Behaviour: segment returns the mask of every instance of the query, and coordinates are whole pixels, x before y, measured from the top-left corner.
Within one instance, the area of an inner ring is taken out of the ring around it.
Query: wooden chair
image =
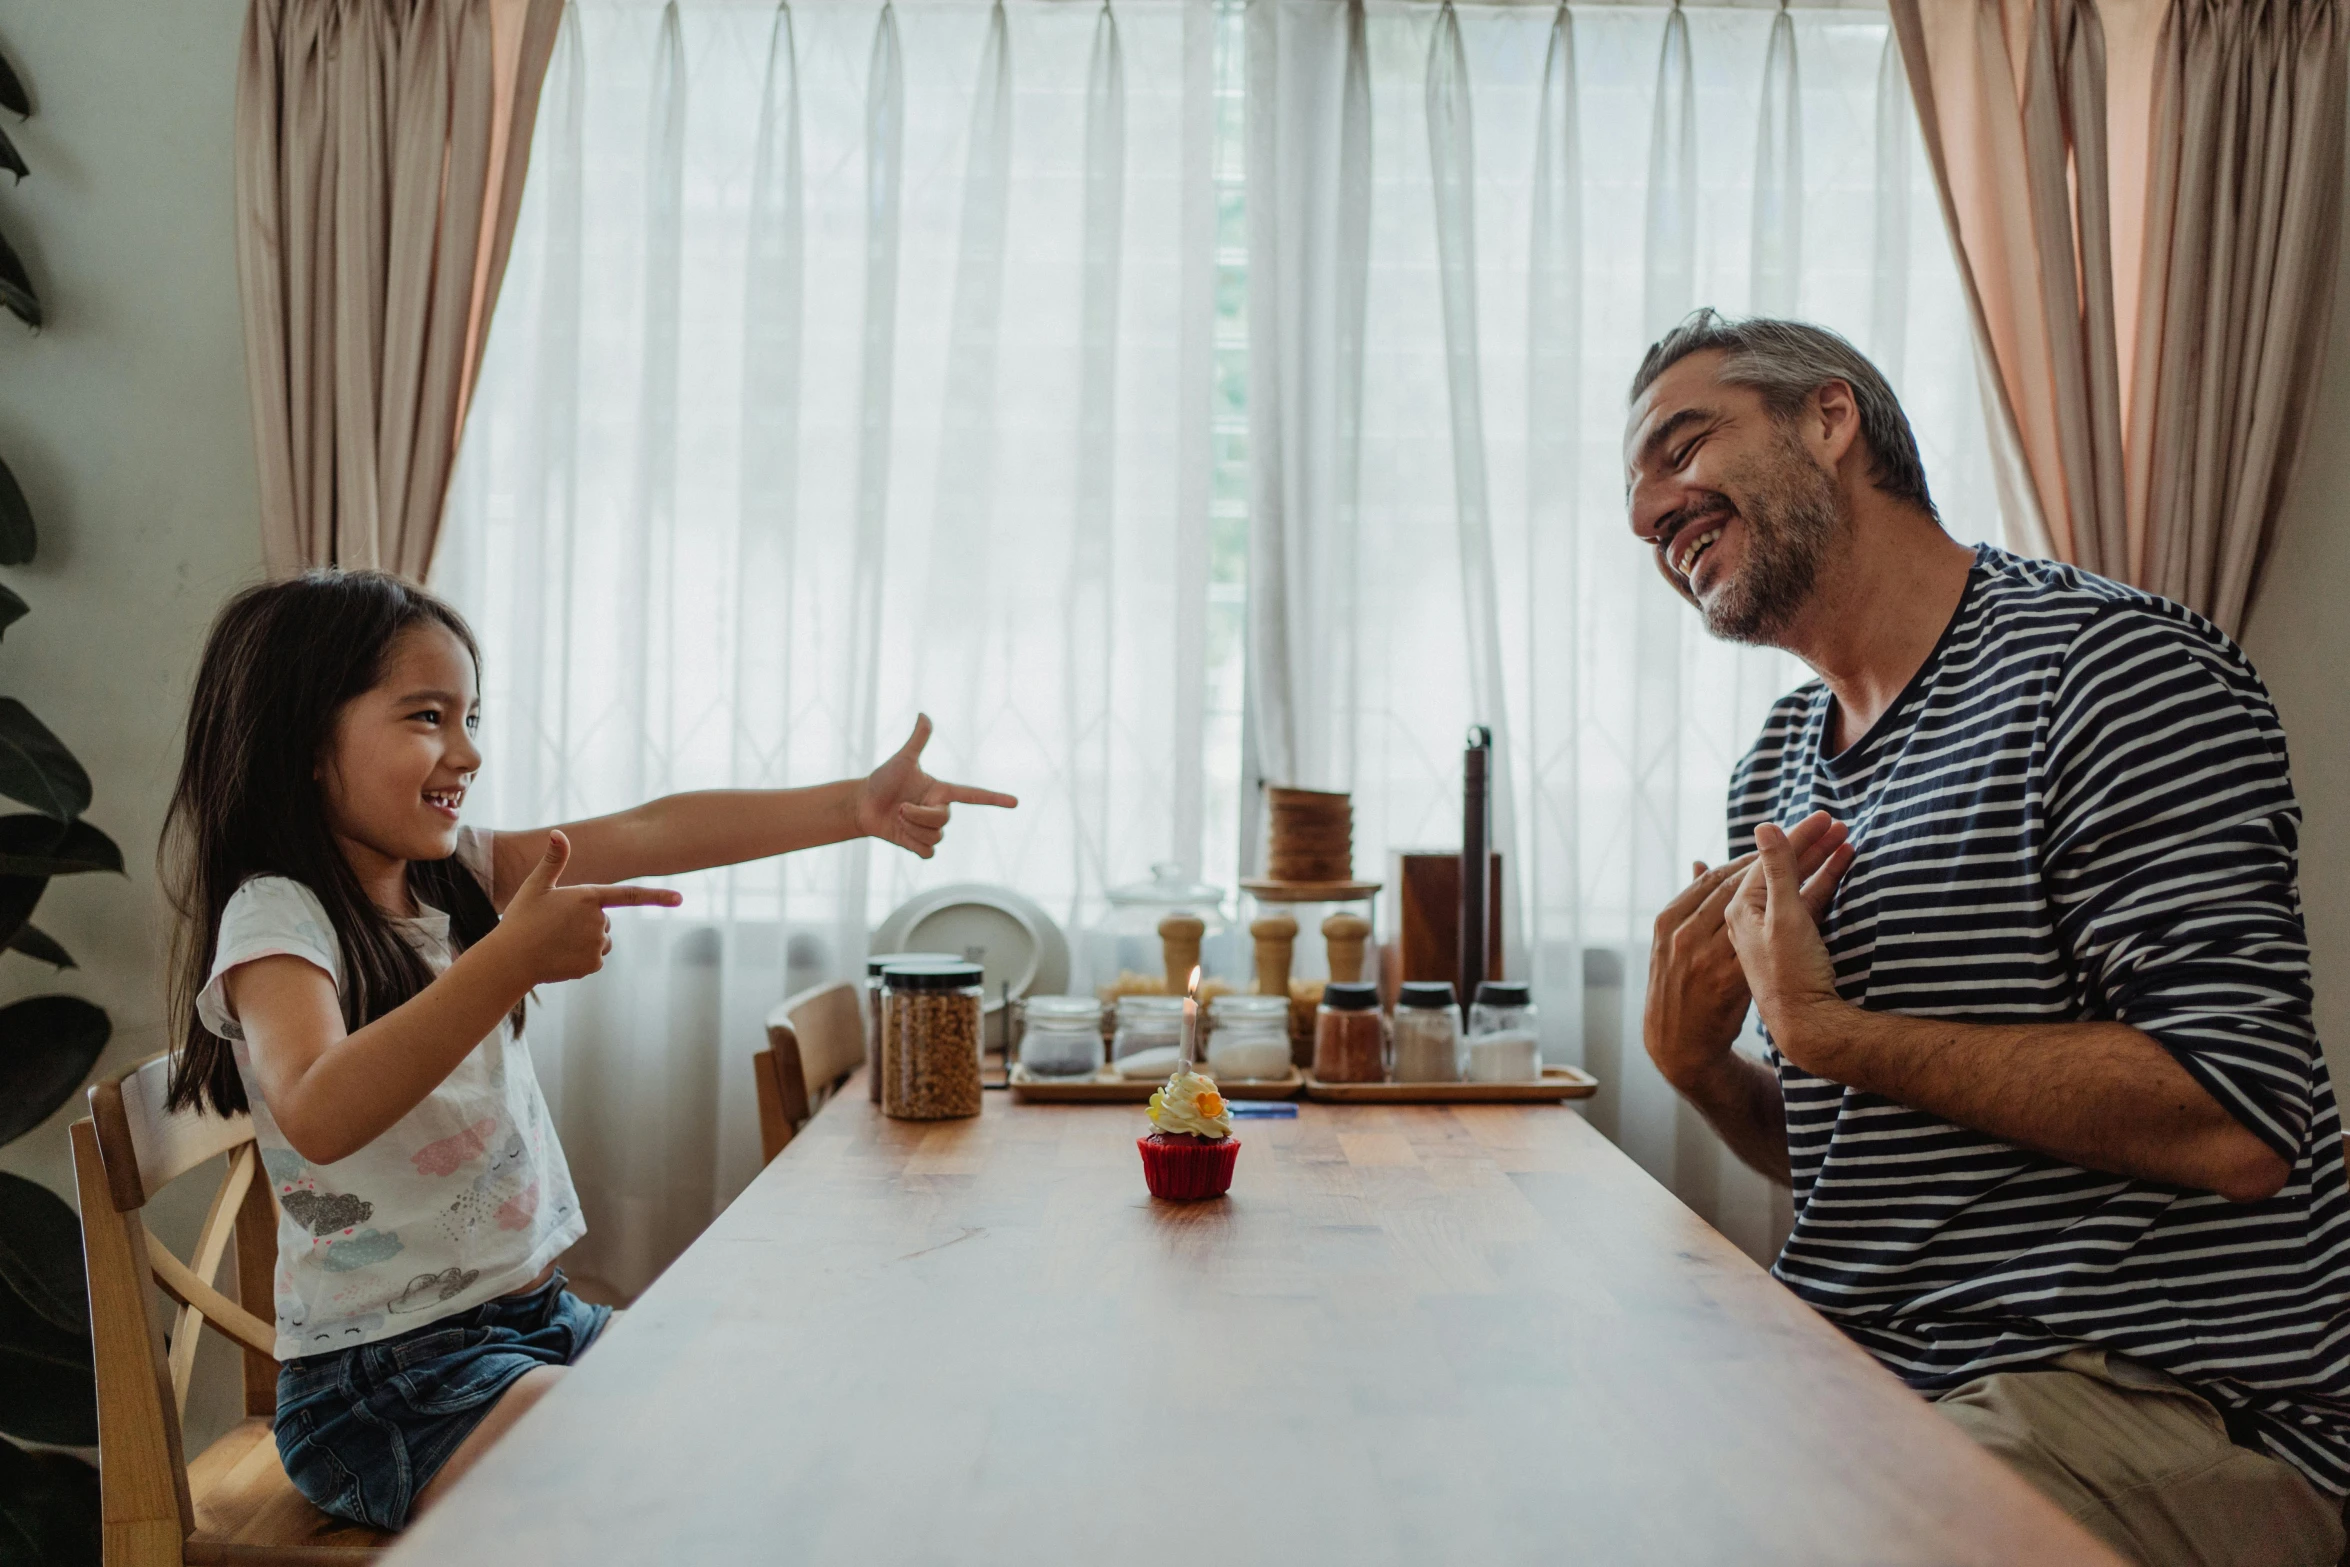
[[[795,994],[772,1011],[766,1020],[769,1048],[753,1055],[764,1159],[771,1161],[849,1074],[865,1061],[865,1026],[862,991],[850,982],[833,982]]]
[[[350,1564],[369,1559],[394,1537],[332,1519],[300,1496],[282,1469],[272,1434],[278,1370],[273,1322],[245,1304],[273,1302],[277,1209],[248,1118],[164,1110],[168,1062],[159,1054],[91,1088],[92,1117],[70,1127],[83,1227],[98,1390],[104,1561],[107,1567],[181,1567],[185,1564]],[[242,1347],[245,1419],[191,1462],[184,1453],[182,1424],[201,1324]],[[189,1261],[182,1261],[147,1232],[140,1212],[153,1194],[222,1153],[231,1157]],[[168,1337],[149,1300],[149,1276],[180,1308]],[[213,1283],[233,1238],[235,1297]]]

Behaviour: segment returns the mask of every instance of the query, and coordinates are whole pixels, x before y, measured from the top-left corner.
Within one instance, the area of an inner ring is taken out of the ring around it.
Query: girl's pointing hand
[[[511,898],[499,926],[489,940],[498,943],[509,960],[519,965],[527,985],[562,982],[598,971],[610,949],[610,922],[604,910],[614,906],[678,906],[681,895],[664,889],[621,885],[557,886],[572,849],[565,833],[550,831],[546,853]]]
[[[1014,797],[999,792],[942,782],[922,771],[919,759],[933,731],[927,715],[919,715],[907,744],[867,778],[858,802],[858,827],[866,835],[884,839],[927,859],[932,856],[948,822],[952,803],[966,803],[1013,809],[1018,803]]]

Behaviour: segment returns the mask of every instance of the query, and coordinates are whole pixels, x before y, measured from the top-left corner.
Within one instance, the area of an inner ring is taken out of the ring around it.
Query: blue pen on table
[[[1296,1104],[1284,1102],[1245,1102],[1227,1101],[1228,1114],[1234,1118],[1296,1118],[1298,1113]]]

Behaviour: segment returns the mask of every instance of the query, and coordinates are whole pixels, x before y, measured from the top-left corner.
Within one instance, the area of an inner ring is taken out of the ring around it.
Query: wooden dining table
[[[1185,1205],[1148,1197],[1134,1142],[1147,1127],[1139,1106],[1019,1105],[991,1092],[979,1117],[939,1124],[890,1121],[854,1085],[837,1096],[390,1557],[396,1567],[521,1567],[534,1563],[1344,1563],[1984,1564],[2111,1563],[2117,1560],[1653,1181],[1570,1108],[1555,1105],[1299,1106],[1296,1120],[1241,1120],[1237,1175],[1228,1197]]]

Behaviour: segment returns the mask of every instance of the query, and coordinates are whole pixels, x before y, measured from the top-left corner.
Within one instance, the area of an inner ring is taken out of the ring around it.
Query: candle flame
[[[1202,967],[1195,964],[1190,973],[1186,991],[1187,997],[1196,1004],[1198,1000],[1202,981]]]

